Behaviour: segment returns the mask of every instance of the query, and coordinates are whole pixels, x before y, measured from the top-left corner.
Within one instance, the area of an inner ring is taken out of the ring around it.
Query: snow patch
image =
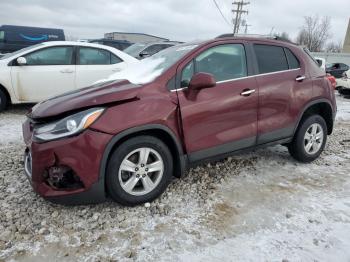
[[[336,97],[337,101],[337,111],[336,120],[343,121],[350,121],[350,100],[340,96],[338,96]]]
[[[24,122],[25,118],[24,113],[20,114],[12,113],[5,112],[5,113],[0,114],[0,144],[22,143],[22,123]]]

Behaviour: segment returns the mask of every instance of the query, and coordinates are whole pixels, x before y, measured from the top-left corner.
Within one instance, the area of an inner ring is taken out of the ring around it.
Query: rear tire
[[[173,173],[173,161],[172,156],[167,146],[160,140],[151,136],[139,136],[130,139],[118,146],[111,156],[107,167],[106,180],[107,191],[113,200],[123,205],[132,206],[152,201],[164,192],[171,180]]]
[[[312,161],[319,157],[323,150],[325,146],[327,138],[327,126],[325,120],[319,115],[312,115],[303,120],[294,136],[293,141],[289,144],[288,149],[292,157],[301,162],[307,163]]]
[[[0,88],[0,112],[4,111],[7,107],[8,103],[8,99],[5,93]]]

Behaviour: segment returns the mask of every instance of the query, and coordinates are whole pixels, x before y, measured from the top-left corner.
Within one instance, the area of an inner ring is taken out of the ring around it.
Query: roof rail
[[[223,34],[216,37],[216,38],[220,38],[235,37],[250,37],[263,38],[267,38],[271,37],[270,35],[266,35],[254,34],[235,34],[230,33],[226,34]]]
[[[279,36],[268,35],[252,34],[234,34],[231,33],[227,34],[223,34],[216,37],[216,39],[222,38],[235,37],[246,37],[259,38],[275,40],[280,41],[287,42],[291,44],[297,45],[297,43],[295,43],[289,40]]]

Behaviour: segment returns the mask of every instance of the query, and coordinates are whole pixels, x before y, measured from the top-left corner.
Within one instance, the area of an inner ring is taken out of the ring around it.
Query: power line
[[[226,18],[223,14],[221,10],[216,1],[217,0],[213,0],[214,3],[216,7],[220,13],[222,17],[225,21],[230,27],[230,29],[232,25]]]
[[[234,27],[233,32],[234,35],[238,33],[240,28],[242,16],[242,14],[248,14],[248,12],[247,10],[243,10],[243,7],[250,4],[250,2],[246,2],[243,0],[239,0],[241,1],[235,1],[231,4],[234,6],[235,5],[237,6],[236,9],[232,9],[232,12],[235,17],[233,20]]]

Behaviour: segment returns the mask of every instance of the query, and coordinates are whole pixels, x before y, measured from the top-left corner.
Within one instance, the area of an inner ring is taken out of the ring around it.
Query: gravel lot
[[[223,161],[200,166],[190,170],[182,179],[174,179],[167,191],[148,207],[126,208],[112,202],[97,205],[68,207],[52,204],[35,195],[23,173],[21,126],[27,106],[18,106],[5,113],[0,114],[0,261],[148,261],[152,259],[156,261],[223,261],[350,261],[350,100],[337,97],[339,110],[334,133],[329,139],[324,153],[313,164],[301,164],[294,161],[283,146],[277,146],[227,158]]]

